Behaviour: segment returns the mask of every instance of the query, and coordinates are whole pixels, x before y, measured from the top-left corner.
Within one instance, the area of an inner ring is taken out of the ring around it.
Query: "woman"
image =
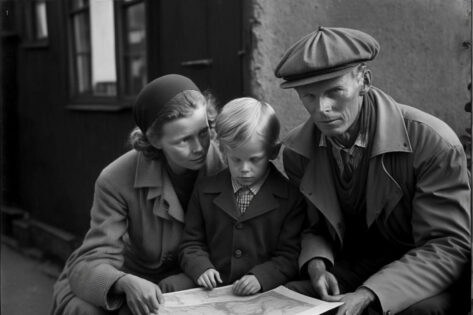
[[[179,75],[166,75],[151,82],[140,92],[134,106],[134,118],[138,127],[131,132],[130,139],[134,149],[124,154],[105,168],[97,179],[91,214],[91,226],[81,246],[69,258],[62,273],[54,287],[54,297],[52,314],[104,314],[119,310],[119,314],[133,313],[137,315],[154,313],[163,301],[162,291],[179,290],[179,282],[189,281],[187,277],[181,276],[177,261],[177,249],[183,229],[184,212],[197,176],[216,174],[222,167],[221,159],[211,140],[209,124],[216,112],[211,103],[206,100],[197,87],[190,79]]]

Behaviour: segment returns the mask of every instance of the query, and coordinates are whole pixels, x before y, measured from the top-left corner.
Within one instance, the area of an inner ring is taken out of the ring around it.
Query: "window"
[[[145,5],[143,0],[70,0],[69,14],[70,22],[71,95],[73,102],[77,104],[117,104],[124,101],[128,97],[135,96],[147,82],[146,61]],[[102,108],[98,105],[95,108]]]
[[[26,25],[26,46],[47,46],[48,42],[48,33],[47,10],[47,0],[31,0],[26,2],[25,1],[26,9],[26,19],[25,17]]]
[[[137,1],[125,1],[122,7],[124,26],[124,36],[123,40],[124,44],[123,54],[125,75],[125,93],[130,94],[137,94],[145,84],[147,80],[146,71],[146,35],[144,19],[145,9],[144,3]]]

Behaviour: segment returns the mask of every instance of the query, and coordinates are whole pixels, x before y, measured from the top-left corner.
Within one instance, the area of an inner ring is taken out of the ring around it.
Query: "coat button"
[[[235,228],[240,230],[243,229],[243,224],[241,223],[237,223],[235,226]]]
[[[236,258],[240,258],[242,255],[242,251],[238,249],[234,251],[234,255]]]

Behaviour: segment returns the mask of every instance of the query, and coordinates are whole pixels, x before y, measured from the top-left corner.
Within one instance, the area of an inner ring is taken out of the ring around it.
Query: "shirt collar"
[[[258,193],[268,176],[270,171],[269,168],[268,169],[265,174],[262,178],[252,185],[248,186],[248,189],[255,195]],[[234,193],[238,192],[244,186],[240,184],[232,177],[231,179],[233,190]]]
[[[357,136],[356,140],[352,146],[348,148],[343,146],[339,144],[330,137],[327,136],[322,134],[321,135],[319,143],[319,147],[326,147],[327,145],[327,141],[331,141],[330,142],[335,149],[339,150],[343,150],[349,153],[352,153],[355,148],[355,147],[366,148],[367,148],[368,142],[368,128],[366,128],[364,132],[360,132]]]

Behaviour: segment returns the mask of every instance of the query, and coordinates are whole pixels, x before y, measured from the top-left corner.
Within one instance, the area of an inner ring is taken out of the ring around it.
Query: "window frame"
[[[116,2],[115,11],[115,19],[116,23],[115,28],[118,32],[119,36],[116,36],[117,52],[117,76],[122,79],[118,82],[117,86],[122,94],[126,89],[126,71],[125,56],[127,53],[125,48],[127,35],[126,31],[127,25],[125,25],[127,20],[125,15],[127,8],[137,4],[143,3],[144,7],[145,31],[145,48],[144,53],[147,66],[147,75],[148,81],[150,76],[149,66],[149,56],[148,49],[149,41],[148,22],[147,24],[148,18],[147,12],[148,6],[147,1],[143,0],[122,0]],[[127,94],[123,94],[123,97],[128,98],[134,97],[133,95]]]
[[[134,102],[136,95],[128,95],[124,94],[125,84],[125,66],[123,58],[124,54],[124,40],[125,32],[124,19],[125,10],[122,8],[139,3],[143,3],[145,7],[145,26],[146,32],[148,20],[146,10],[148,5],[146,0],[133,0],[129,1],[119,0],[114,0],[113,10],[115,34],[115,48],[116,86],[117,91],[115,96],[102,96],[90,94],[81,95],[77,93],[77,71],[75,43],[73,19],[73,15],[82,10],[90,10],[90,5],[86,8],[73,9],[70,1],[65,5],[67,14],[67,27],[68,41],[67,45],[68,57],[67,63],[68,75],[68,103],[65,107],[70,110],[112,112],[130,109]],[[146,33],[146,46],[145,50],[146,62],[150,59],[147,51],[148,39],[148,33]],[[149,69],[147,69],[147,76],[149,79]],[[92,74],[92,63],[89,68]],[[90,18],[90,11],[89,12],[89,20]]]
[[[23,25],[24,29],[25,40],[22,45],[22,47],[27,48],[48,48],[49,46],[50,30],[48,9],[49,5],[47,0],[28,0],[24,2],[24,6],[23,11],[25,16]],[[37,23],[38,19],[35,11],[37,3],[44,3],[45,7],[45,12],[46,26],[47,36],[43,38],[37,38],[36,34],[37,32]]]

